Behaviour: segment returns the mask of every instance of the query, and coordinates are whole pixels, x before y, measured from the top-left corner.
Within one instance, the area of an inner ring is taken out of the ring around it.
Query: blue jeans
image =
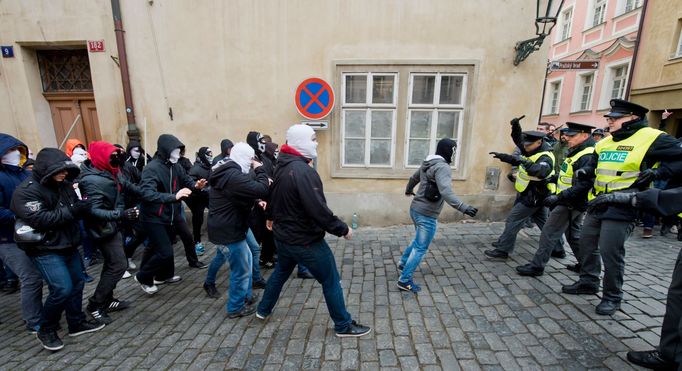
[[[296,265],[305,265],[322,287],[328,311],[335,325],[335,332],[344,331],[352,321],[351,315],[346,310],[340,279],[333,254],[325,240],[320,241],[307,246],[290,245],[275,239],[278,255],[278,262],[275,266],[274,270],[268,281],[263,297],[258,307],[258,313],[266,316],[271,313],[279,297],[283,286],[287,281]]]
[[[221,251],[222,255],[227,257],[230,264],[230,284],[228,292],[227,310],[228,314],[233,314],[239,312],[245,305],[245,300],[252,297],[252,276],[253,256],[245,239],[244,240],[226,245],[216,245],[217,249]]]
[[[215,285],[217,273],[222,266],[229,258],[229,251],[223,253],[222,249],[216,249],[216,255],[212,260],[207,270],[207,275],[205,281],[206,284],[211,285]],[[260,248],[251,229],[248,229],[246,237],[246,242],[252,254],[253,262],[258,262],[260,255]],[[258,264],[253,264],[252,272],[253,278],[252,276],[253,281],[257,281],[263,278],[259,269]]]
[[[80,255],[76,250],[72,254],[65,256],[54,254],[49,254],[31,257],[31,259],[40,272],[49,289],[49,293],[42,310],[40,324],[41,330],[47,331],[57,329],[61,316],[64,311],[70,330],[86,319],[82,309],[82,300],[84,283],[83,268]]]
[[[404,267],[401,275],[399,281],[406,283],[412,280],[414,271],[416,270],[427,251],[430,244],[436,233],[437,222],[436,218],[429,217],[419,213],[410,208],[410,215],[415,226],[416,232],[415,238],[407,248],[402,256],[399,264]]]
[[[42,301],[42,293],[43,281],[40,273],[29,257],[14,243],[2,243],[0,246],[0,256],[8,267],[12,267],[19,277],[21,286],[21,300],[22,316],[29,327],[34,328],[40,324],[40,318],[43,304]]]

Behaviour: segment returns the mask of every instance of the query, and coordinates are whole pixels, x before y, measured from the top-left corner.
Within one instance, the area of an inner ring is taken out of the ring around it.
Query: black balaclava
[[[259,155],[265,152],[265,141],[263,140],[263,136],[258,132],[252,131],[248,133],[246,141],[248,145],[252,147],[257,155]]]
[[[208,153],[212,153],[209,147],[202,147],[198,150],[197,155],[197,159],[202,163],[208,166],[211,166],[212,161],[213,157],[212,156],[208,157]]]
[[[436,155],[443,157],[448,164],[451,164],[454,158],[456,152],[457,144],[455,140],[448,138],[443,138],[438,142],[436,151]]]

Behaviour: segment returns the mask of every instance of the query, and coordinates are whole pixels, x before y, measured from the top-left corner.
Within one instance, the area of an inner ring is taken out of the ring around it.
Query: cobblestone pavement
[[[672,238],[641,239],[639,227],[627,245],[626,296],[622,310],[612,317],[595,315],[594,308],[600,297],[560,295],[560,285],[573,282],[577,276],[562,267],[574,259],[552,260],[541,278],[526,278],[515,275],[514,266],[527,262],[535,248],[539,230],[521,231],[513,257],[506,263],[487,261],[482,253],[502,230],[502,223],[441,224],[428,255],[414,276],[424,289],[418,296],[397,290],[397,258],[413,236],[413,226],[357,230],[352,241],[329,237],[341,273],[348,310],[358,322],[372,326],[373,332],[364,338],[335,338],[319,284],[311,280],[290,279],[272,315],[264,322],[255,318],[227,319],[224,299],[208,299],[201,287],[206,271],[188,268],[180,247],[176,245],[176,267],[183,280],[180,284],[162,286],[156,295],[147,297],[131,279],[120,282],[116,296],[132,302],[133,308],[111,314],[115,321],[101,331],[72,339],[62,332],[66,347],[55,354],[42,349],[35,337],[26,332],[20,319],[18,294],[0,296],[0,369],[14,370],[21,369],[261,369],[272,370],[327,369],[404,369],[445,370],[468,369],[632,369],[625,359],[626,350],[648,350],[658,342],[667,288],[680,243]],[[218,281],[219,290],[227,290],[228,274],[223,268]],[[215,249],[210,244],[203,259],[208,262]],[[95,288],[94,282],[86,285],[86,298]],[[101,266],[97,264],[88,271],[95,277]]]

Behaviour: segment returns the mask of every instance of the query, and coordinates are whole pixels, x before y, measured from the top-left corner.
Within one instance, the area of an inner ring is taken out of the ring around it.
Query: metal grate
[[[44,92],[76,92],[93,91],[88,55],[85,49],[77,50],[45,50],[37,51],[38,62]]]

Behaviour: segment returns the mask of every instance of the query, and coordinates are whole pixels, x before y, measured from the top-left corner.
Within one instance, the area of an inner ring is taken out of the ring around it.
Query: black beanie
[[[454,155],[456,150],[457,144],[455,140],[448,138],[443,138],[438,142],[436,151],[436,155],[443,157],[448,164],[451,164]]]

